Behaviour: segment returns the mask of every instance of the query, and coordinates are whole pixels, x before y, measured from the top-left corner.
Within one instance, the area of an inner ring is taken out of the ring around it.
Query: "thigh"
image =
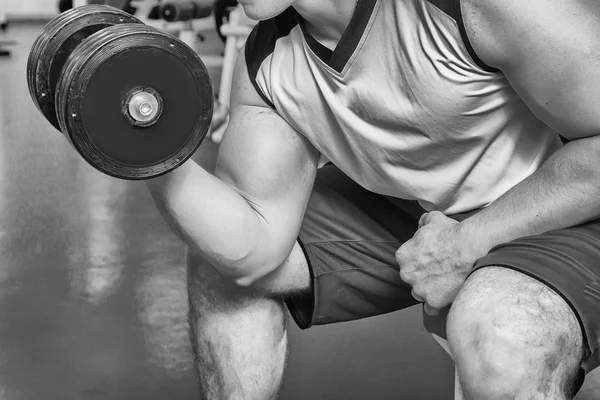
[[[539,235],[522,238],[493,248],[487,256],[477,261],[474,269],[474,273],[487,267],[498,266],[517,271],[533,279],[550,290],[566,304],[580,325],[585,353],[583,367],[588,372],[600,365],[600,219],[573,228],[558,230]]]
[[[395,260],[395,252],[402,243],[412,237],[418,226],[418,221],[424,210],[415,202],[395,199],[369,192],[354,182],[333,165],[327,165],[319,170],[300,234],[299,241],[307,260],[312,282],[310,293],[291,297],[287,300],[288,307],[297,324],[302,328],[329,323],[353,320],[395,311],[417,303],[411,294],[411,288],[400,279],[398,266]]]

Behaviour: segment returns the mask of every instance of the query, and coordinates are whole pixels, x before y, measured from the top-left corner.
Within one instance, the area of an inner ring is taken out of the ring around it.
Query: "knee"
[[[475,273],[466,283],[453,305],[447,323],[448,340],[454,357],[461,384],[467,398],[488,399],[545,399],[549,398],[564,399],[571,397],[582,354],[582,336],[577,319],[563,299],[537,281],[519,273],[502,268],[486,268]]]
[[[259,310],[264,314],[281,314],[279,302],[256,288],[240,285],[232,278],[223,274],[206,261],[200,255],[190,252],[187,259],[188,277],[188,294],[190,301],[190,307],[205,312],[209,311],[214,314],[231,312],[244,309],[248,311]]]
[[[448,321],[449,328],[453,333],[449,337],[449,342],[455,361],[462,389],[469,395],[465,398],[497,400],[495,399],[517,399],[518,389],[523,387],[527,380],[532,368],[526,357],[527,347],[508,326],[498,326],[483,320],[474,321],[478,314],[469,311],[467,316],[464,309],[456,311]]]
[[[286,341],[287,320],[282,300],[266,296],[258,291],[236,285],[234,281],[220,273],[196,254],[188,254],[188,282],[189,320],[194,344],[201,337],[221,338],[229,341],[233,332],[248,343],[255,343],[256,340],[273,344],[282,343]]]
[[[224,302],[228,302],[237,298],[245,298],[250,292],[248,289],[236,284],[235,280],[223,274],[203,257],[195,252],[190,251],[187,256],[188,289],[190,296],[198,296],[202,297],[204,301],[208,301],[216,304]]]
[[[188,291],[192,294],[196,293],[210,296],[212,301],[220,302],[227,301],[238,298],[243,299],[254,296],[270,297],[270,288],[261,281],[240,280],[226,274],[218,268],[214,266],[203,257],[197,253],[189,251],[187,258]]]

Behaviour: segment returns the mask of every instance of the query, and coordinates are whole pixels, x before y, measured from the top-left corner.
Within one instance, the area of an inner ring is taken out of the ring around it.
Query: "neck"
[[[349,23],[354,13],[355,7],[357,1],[347,0],[298,0],[294,6],[295,10],[299,13],[306,22],[306,28],[313,37],[327,47],[334,48],[337,43],[340,39]]]

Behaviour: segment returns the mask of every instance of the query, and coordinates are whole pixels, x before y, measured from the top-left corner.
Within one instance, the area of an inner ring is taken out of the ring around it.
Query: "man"
[[[579,389],[585,373],[598,366],[600,329],[600,160],[600,2],[593,0],[396,0],[240,0],[249,17],[259,20],[235,69],[231,121],[221,147],[214,177],[192,162],[148,184],[166,219],[191,247],[189,285],[193,340],[204,399],[268,399],[275,398],[284,369],[286,350],[284,302],[300,327],[362,318],[424,303],[427,326],[435,328],[435,317],[444,321],[444,309],[451,305],[445,328],[465,399],[569,399]],[[570,141],[563,147],[559,134]]]

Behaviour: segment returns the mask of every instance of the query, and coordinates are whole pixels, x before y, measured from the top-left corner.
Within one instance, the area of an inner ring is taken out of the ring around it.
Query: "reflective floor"
[[[64,138],[46,122],[30,100],[25,81],[25,65],[29,49],[42,25],[15,25],[9,33],[20,42],[12,50],[12,57],[0,60],[0,400],[79,399],[102,399],[121,400],[198,399],[186,324],[187,312],[183,245],[169,230],[155,209],[143,184],[122,181],[106,177],[89,167],[70,147]],[[420,309],[415,308],[399,313],[349,324],[343,324],[301,332],[291,324],[291,354],[287,376],[280,398],[286,400],[313,399],[322,400],[453,399],[453,370],[449,358],[421,328]],[[590,379],[578,400],[600,398],[600,378]],[[206,144],[194,158],[209,166],[214,158],[214,146]]]

